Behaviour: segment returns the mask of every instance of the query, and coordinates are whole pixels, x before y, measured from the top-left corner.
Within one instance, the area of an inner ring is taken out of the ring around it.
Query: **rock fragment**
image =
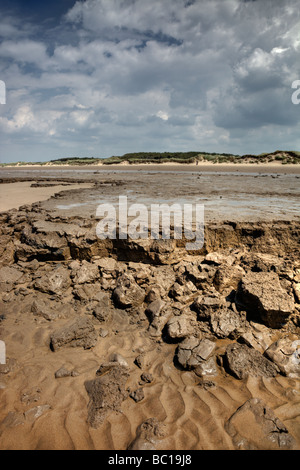
[[[89,349],[95,345],[97,341],[98,336],[96,332],[93,324],[89,318],[81,317],[76,320],[69,322],[64,326],[53,333],[50,338],[50,346],[55,352],[62,347],[70,346],[73,347],[82,347],[85,349]]]
[[[226,301],[224,297],[220,295],[217,291],[211,293],[198,296],[193,303],[193,307],[197,313],[199,321],[209,321],[213,313],[219,311],[222,307],[226,307]]]
[[[66,367],[60,367],[55,373],[55,378],[59,378],[72,377],[76,377],[80,374],[74,369],[71,371],[65,368]]]
[[[237,293],[237,300],[249,314],[256,316],[258,315],[265,324],[272,328],[281,328],[287,321],[289,317],[293,312],[295,307],[293,298],[282,288],[277,274],[272,272],[248,272],[243,278],[239,286]]]
[[[134,391],[130,393],[130,397],[136,402],[139,402],[143,400],[144,398],[144,392],[143,388],[139,388]]]
[[[214,376],[218,375],[218,371],[214,357],[211,357],[206,360],[199,363],[199,364],[195,369],[194,371],[197,376],[201,377],[210,376]]]
[[[128,397],[128,391],[124,388],[129,375],[127,368],[116,363],[115,366],[110,368],[105,374],[95,378],[95,379],[85,382],[86,390],[89,396],[88,415],[87,421],[91,427],[96,428],[100,426],[104,421],[107,415],[112,411],[120,411],[122,402]]]
[[[143,368],[145,360],[144,354],[140,354],[135,358],[134,362],[137,366],[138,367],[141,369]]]
[[[168,321],[172,315],[172,311],[167,305],[164,301],[159,299],[152,302],[147,308],[145,312],[148,317],[150,321],[149,329],[148,330],[151,336],[157,337],[161,336],[163,330]]]
[[[128,367],[128,363],[127,361],[121,354],[117,353],[112,353],[114,354],[111,354],[110,358],[109,358],[111,362],[117,363],[122,366],[127,367]]]
[[[242,450],[297,450],[299,449],[294,438],[289,432],[285,425],[280,421],[271,408],[269,408],[260,398],[251,398],[245,402],[242,406],[238,408],[225,424],[225,429],[231,437],[236,448]]]
[[[71,275],[73,279],[74,284],[81,284],[94,282],[99,279],[99,269],[97,265],[89,262],[85,260],[84,259],[81,263],[77,261],[73,262],[73,267]]]
[[[93,311],[93,315],[96,317],[99,322],[103,322],[108,321],[111,319],[113,312],[114,308],[111,301],[110,296],[109,294],[104,292],[100,292],[98,297],[98,301]]]
[[[192,319],[188,316],[184,314],[183,315],[177,316],[172,317],[166,324],[168,336],[172,339],[175,340],[179,340],[186,337],[191,335],[193,332]]]
[[[135,307],[142,304],[144,301],[146,293],[136,282],[132,275],[124,274],[118,278],[116,287],[113,292],[113,298],[117,305],[123,308]]]
[[[34,287],[38,290],[45,293],[55,294],[60,295],[67,289],[71,286],[71,281],[68,269],[62,266],[58,266],[49,273],[43,275],[35,281]]]
[[[155,300],[149,304],[145,312],[147,316],[148,316],[150,321],[154,321],[157,317],[161,316],[161,313],[166,304],[163,300],[159,299],[157,299]]]
[[[226,307],[222,307],[222,308],[211,314],[210,320],[210,324],[212,332],[219,338],[225,338],[229,337],[233,339],[239,336],[245,329],[245,324],[246,318],[244,318],[243,313],[239,313],[230,309]]]
[[[282,374],[288,377],[295,378],[300,378],[300,337],[294,336],[291,338],[288,336],[283,337],[278,340],[269,346],[265,352],[265,356],[276,364],[280,370]]]
[[[13,428],[17,426],[22,425],[25,423],[25,418],[23,413],[10,411],[4,419],[0,424],[0,432],[2,432],[6,430],[6,429]]]
[[[52,321],[59,317],[59,314],[54,311],[44,302],[40,300],[34,300],[31,307],[31,312],[32,310],[33,315],[42,317],[48,321]]]
[[[140,425],[138,427],[136,433],[136,437],[133,441],[128,448],[128,450],[156,450],[160,440],[165,436],[164,429],[164,425],[155,418],[150,418],[145,421]]]
[[[207,361],[214,351],[216,347],[215,343],[205,338],[201,339],[193,337],[189,337],[191,338],[187,338],[180,343],[177,349],[177,359],[179,364],[185,369],[194,369],[203,364],[203,362]]]
[[[257,350],[262,354],[263,354],[268,347],[273,343],[274,332],[275,331],[262,324],[250,321],[247,328],[240,334],[239,339],[240,343],[241,341],[249,346]]]
[[[227,291],[228,293],[232,290],[236,290],[240,281],[245,274],[245,272],[243,268],[237,265],[231,266],[226,265],[218,268],[215,275],[214,280],[214,284],[216,288],[219,292]]]
[[[26,411],[25,411],[24,415],[26,420],[33,422],[35,421],[40,417],[46,412],[51,409],[51,406],[47,404],[43,405],[39,405],[32,408]]]
[[[243,379],[249,376],[256,377],[275,377],[279,372],[278,367],[272,362],[261,354],[256,350],[244,344],[234,343],[227,346],[225,356],[226,366],[230,373],[239,379]]]
[[[149,383],[153,382],[154,378],[153,378],[152,374],[146,372],[141,375],[141,384]]]

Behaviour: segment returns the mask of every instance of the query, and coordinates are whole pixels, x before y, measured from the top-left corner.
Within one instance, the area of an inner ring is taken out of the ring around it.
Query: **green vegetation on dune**
[[[193,163],[199,154],[199,152],[140,152],[138,153],[127,153],[120,157],[116,157],[114,156],[103,160],[103,164],[110,164],[126,162],[130,164],[143,163],[163,163],[167,162],[186,163]]]
[[[247,163],[251,164],[260,163],[269,163],[274,162],[285,164],[300,164],[300,152],[296,151],[286,151],[276,150],[275,152],[269,153],[264,153],[257,155],[247,154],[242,156],[233,154],[212,152],[212,153],[195,151],[183,152],[147,152],[127,153],[122,156],[112,156],[108,158],[86,157],[66,157],[53,160],[46,162],[37,162],[33,163],[27,162],[18,162],[14,163],[0,164],[2,166],[15,166],[38,165],[72,165],[76,166],[83,165],[96,165],[101,164],[105,165],[122,164],[133,164],[154,163],[158,164],[163,163],[172,163],[191,164],[199,162],[209,162],[214,164],[223,163]]]
[[[52,160],[48,163],[50,163],[53,165],[67,165],[65,164],[74,165],[97,165],[101,159],[94,157],[66,157],[58,159]]]
[[[190,164],[191,163],[201,162],[222,163],[270,163],[275,160],[286,164],[291,163],[295,164],[300,163],[300,152],[292,151],[280,151],[278,150],[272,153],[268,153],[257,155],[245,155],[241,156],[236,154],[220,153],[213,152],[213,153],[195,151],[185,152],[150,152],[128,153],[121,156],[114,156],[102,160],[102,163],[108,165],[112,164],[125,163],[133,164],[142,163],[162,163],[169,162]]]

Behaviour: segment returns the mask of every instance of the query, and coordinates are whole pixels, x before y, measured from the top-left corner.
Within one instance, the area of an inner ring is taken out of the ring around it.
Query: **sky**
[[[0,0],[0,103],[5,90],[5,104],[0,104],[0,162],[30,161],[34,162],[66,157],[107,157],[133,152],[151,151],[164,152],[200,151],[240,154],[271,152],[277,150],[300,150],[300,106],[292,102],[293,82],[300,79],[300,0],[55,0],[44,2],[37,0]]]

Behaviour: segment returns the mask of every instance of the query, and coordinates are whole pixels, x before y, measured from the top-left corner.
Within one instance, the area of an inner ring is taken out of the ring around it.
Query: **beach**
[[[154,200],[158,202],[187,202],[204,204],[210,217],[221,220],[232,217],[252,217],[271,218],[274,210],[275,217],[289,218],[298,214],[300,165],[265,164],[210,164],[202,161],[199,165],[167,164],[76,166],[60,166],[8,167],[0,169],[0,203],[3,211],[21,205],[46,200],[57,193],[64,191],[60,198],[60,205],[50,198],[47,208],[54,211],[57,205],[66,207],[69,213],[74,208],[76,214],[84,214],[95,215],[97,204],[104,200],[116,202],[116,195],[125,194],[129,200],[147,204]],[[67,195],[69,189],[78,190]],[[257,196],[255,202],[251,195]],[[287,207],[287,216],[283,213]],[[240,211],[236,204],[241,204]],[[88,190],[94,186],[93,192]]]
[[[0,212],[6,211],[12,209],[17,209],[24,205],[46,200],[57,193],[67,188],[63,185],[57,184],[58,185],[47,187],[32,187],[33,182],[29,181],[22,182],[2,184],[0,188]],[[91,184],[68,184],[68,189],[90,188]]]
[[[0,290],[0,338],[6,345],[6,363],[0,366],[0,449],[61,450],[272,450],[300,448],[300,272],[299,165],[205,165],[123,165],[91,167],[24,167],[0,169]],[[152,203],[205,205],[205,235],[203,247],[196,251],[186,249],[186,240],[120,239],[98,239],[96,208],[101,204],[117,204],[120,195],[128,197],[128,205],[139,203],[150,209]]]

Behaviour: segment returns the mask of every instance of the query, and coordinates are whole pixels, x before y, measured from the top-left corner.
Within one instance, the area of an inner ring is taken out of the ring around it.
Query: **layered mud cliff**
[[[92,217],[64,217],[48,213],[39,203],[1,214],[0,250],[0,339],[6,342],[7,360],[0,368],[0,448],[67,449],[294,449],[300,448],[300,221],[284,221],[245,223],[229,222],[206,224],[204,246],[198,251],[186,251],[185,240],[98,240],[96,233],[97,220]]]
[[[172,239],[172,233],[170,240],[153,240],[150,236],[145,239],[133,240],[129,238],[125,240],[120,240],[117,234],[115,239],[98,239],[96,231],[98,221],[93,215],[87,218],[75,216],[69,217],[53,214],[42,208],[41,204],[37,203],[30,206],[24,206],[19,210],[14,210],[0,214],[1,226],[1,264],[8,264],[35,259],[39,261],[67,261],[71,259],[76,259],[90,261],[98,257],[111,257],[120,261],[134,261],[153,264],[173,264],[190,255],[194,257],[221,250],[229,251],[234,250],[257,253],[273,254],[280,257],[288,257],[297,261],[299,256],[300,221],[295,220],[291,221],[243,222],[211,222],[206,224],[204,232],[204,244],[200,250],[186,250],[187,239],[177,240]]]

